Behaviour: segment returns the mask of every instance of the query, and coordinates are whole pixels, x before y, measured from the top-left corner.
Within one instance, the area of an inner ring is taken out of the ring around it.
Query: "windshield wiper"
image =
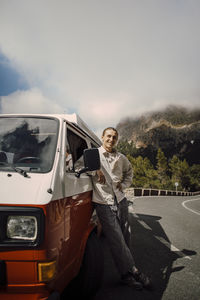
[[[18,173],[25,177],[29,177],[29,176],[26,171],[18,167],[14,167],[12,166],[13,169]]]

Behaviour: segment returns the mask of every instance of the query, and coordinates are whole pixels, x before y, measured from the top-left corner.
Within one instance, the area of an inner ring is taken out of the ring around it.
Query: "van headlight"
[[[37,235],[37,221],[36,217],[32,216],[8,216],[7,223],[7,237],[11,239],[18,239],[34,241],[36,239]]]
[[[0,206],[0,247],[10,248],[11,247],[20,248],[24,248],[24,249],[32,247],[39,247],[44,240],[45,226],[45,215],[43,209],[39,207],[5,206]]]

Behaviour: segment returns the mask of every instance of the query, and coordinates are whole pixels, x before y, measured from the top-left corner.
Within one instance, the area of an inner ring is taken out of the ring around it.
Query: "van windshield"
[[[44,173],[49,172],[52,168],[54,160],[57,142],[58,132],[58,120],[52,118],[30,117],[0,117],[0,171],[12,171],[16,168],[19,168],[28,172]]]

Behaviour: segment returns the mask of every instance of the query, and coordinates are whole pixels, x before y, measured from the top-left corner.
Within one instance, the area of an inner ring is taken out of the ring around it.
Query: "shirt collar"
[[[106,150],[102,145],[99,149],[101,153],[105,155],[105,154],[109,155],[110,154],[117,153],[117,152],[114,148],[112,153],[111,151],[111,153],[106,151]]]

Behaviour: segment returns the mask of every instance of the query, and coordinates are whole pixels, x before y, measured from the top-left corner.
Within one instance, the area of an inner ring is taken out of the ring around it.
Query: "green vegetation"
[[[134,146],[133,142],[127,143],[129,142],[120,140],[117,147],[118,151],[122,153],[127,156],[132,165],[134,174],[132,186],[135,187],[151,188],[160,189],[176,190],[175,183],[178,183],[178,190],[187,191],[192,191],[192,192],[200,190],[200,164],[195,164],[189,165],[186,159],[180,159],[178,156],[174,155],[171,157],[167,158],[161,148],[158,148],[157,153],[153,152],[143,151],[145,150],[138,149]]]

